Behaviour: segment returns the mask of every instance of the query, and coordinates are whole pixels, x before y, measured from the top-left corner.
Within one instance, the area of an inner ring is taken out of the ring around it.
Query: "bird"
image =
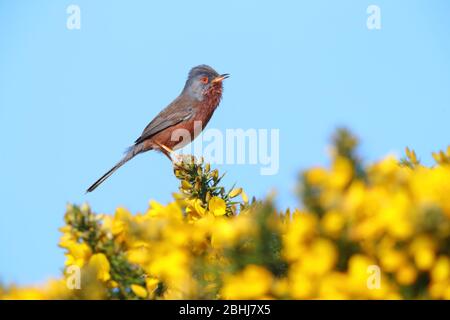
[[[228,78],[230,74],[220,74],[211,67],[204,64],[192,68],[189,73],[183,89],[177,98],[175,99],[165,108],[146,126],[141,135],[137,138],[132,146],[127,149],[123,158],[113,167],[88,188],[86,193],[92,192],[107,179],[117,170],[137,155],[147,151],[153,150],[161,152],[173,162],[172,156],[174,151],[192,142],[201,131],[205,128],[219,104],[222,98],[223,86],[223,80]],[[190,136],[187,137],[177,134],[177,132],[187,132]],[[196,130],[197,125],[200,130]]]

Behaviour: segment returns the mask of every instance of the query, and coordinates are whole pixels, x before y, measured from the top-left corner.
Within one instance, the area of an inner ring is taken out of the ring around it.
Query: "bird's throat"
[[[209,111],[212,112],[217,108],[221,100],[222,96],[223,86],[222,88],[222,83],[217,83],[209,88],[204,94],[204,98],[202,102],[204,109]]]

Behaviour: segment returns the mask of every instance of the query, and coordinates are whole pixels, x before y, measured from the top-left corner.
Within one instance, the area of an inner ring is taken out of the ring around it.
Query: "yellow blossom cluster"
[[[207,164],[192,158],[184,159],[174,167],[175,176],[180,180],[180,192],[174,195],[174,201],[166,205],[151,200],[148,210],[134,215],[124,208],[118,208],[114,214],[94,214],[88,206],[68,205],[60,245],[66,252],[65,270],[61,279],[52,281],[41,287],[0,287],[0,298],[7,299],[450,299],[450,150],[434,154],[437,164],[431,168],[421,165],[413,151],[407,149],[406,158],[401,160],[389,157],[370,165],[364,165],[356,153],[357,139],[343,129],[335,136],[330,167],[313,167],[300,174],[298,192],[302,204],[297,209],[280,212],[274,206],[271,199],[250,202],[241,188],[233,188],[227,192],[220,184],[221,176]]]

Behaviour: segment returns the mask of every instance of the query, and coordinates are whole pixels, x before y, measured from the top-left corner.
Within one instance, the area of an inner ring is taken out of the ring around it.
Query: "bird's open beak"
[[[224,74],[220,75],[212,80],[212,83],[222,82],[222,81],[230,76],[229,74]]]

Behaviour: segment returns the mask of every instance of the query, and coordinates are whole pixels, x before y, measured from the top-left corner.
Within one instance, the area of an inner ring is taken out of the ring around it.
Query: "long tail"
[[[96,188],[112,175],[113,173],[127,162],[133,158],[138,154],[143,151],[142,149],[142,145],[137,145],[130,147],[127,151],[125,157],[121,160],[112,168],[106,173],[87,189],[86,193],[94,191]]]

